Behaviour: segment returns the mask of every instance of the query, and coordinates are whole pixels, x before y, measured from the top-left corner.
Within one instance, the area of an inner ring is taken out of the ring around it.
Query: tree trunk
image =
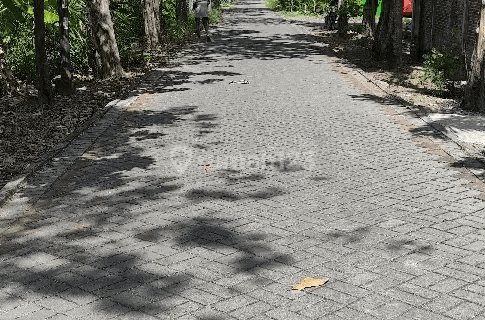
[[[36,69],[35,80],[38,93],[39,104],[41,105],[45,103],[50,104],[53,102],[53,95],[49,72],[45,47],[45,37],[44,14],[44,0],[34,0],[34,7],[35,39],[35,51],[36,49],[35,57]]]
[[[5,55],[5,51],[1,41],[2,37],[0,35],[0,97],[9,93],[13,88],[15,84],[13,75],[11,71],[8,66]]]
[[[375,58],[379,60],[386,60],[391,65],[397,66],[401,64],[402,60],[402,0],[383,0],[382,9],[376,32],[376,37],[373,46],[373,50],[375,54]]]
[[[188,13],[188,1],[186,0],[177,0],[176,7],[176,14],[178,19],[183,21],[187,21]]]
[[[333,30],[338,16],[337,10],[338,12],[338,2],[335,0],[331,0],[329,4],[330,5],[329,12],[327,12],[324,16],[324,28],[328,30]]]
[[[463,103],[463,107],[470,110],[482,112],[485,112],[485,61],[484,57],[485,47],[485,0],[482,0],[481,7],[479,31],[477,40],[472,57],[471,65],[471,69],[468,75],[468,82]]]
[[[58,3],[59,25],[60,27],[60,72],[61,78],[56,81],[56,88],[59,92],[64,95],[69,95],[73,93],[72,74],[72,69],[70,59],[69,51],[68,28],[69,21],[68,16],[68,0],[59,0]]]
[[[370,36],[375,39],[376,25],[376,16],[378,4],[378,0],[367,0],[366,2],[365,13],[363,19],[365,26],[366,26]]]
[[[159,44],[160,30],[160,11],[159,7],[160,3],[159,0],[141,0],[142,25],[143,41],[145,47],[151,49],[155,48]]]
[[[339,13],[338,11],[337,29],[339,34],[346,34],[347,31],[346,28],[348,26],[348,22],[349,18],[347,13],[344,11],[342,11],[343,7],[345,4],[345,0],[339,0],[338,5]]]
[[[117,78],[125,76],[125,74],[121,65],[120,58],[109,9],[109,0],[87,0],[87,7],[89,11],[90,26],[90,30],[92,42],[95,52],[94,65],[97,70],[92,70],[96,75],[102,79],[111,78]]]

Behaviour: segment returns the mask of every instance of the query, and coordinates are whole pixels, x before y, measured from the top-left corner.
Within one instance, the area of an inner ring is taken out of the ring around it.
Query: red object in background
[[[412,0],[403,0],[403,13],[402,11],[403,16],[410,17],[412,16]]]

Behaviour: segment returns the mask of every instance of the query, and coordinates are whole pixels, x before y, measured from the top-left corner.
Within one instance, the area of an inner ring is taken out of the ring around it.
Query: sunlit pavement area
[[[464,169],[457,169],[452,157],[437,146],[422,149],[427,137],[439,136],[430,128],[410,127],[377,98],[350,84],[342,73],[331,66],[324,47],[306,41],[299,30],[255,0],[241,0],[222,26],[212,30],[213,42],[198,44],[179,58],[178,64],[151,72],[139,94],[117,106],[42,170],[0,210],[0,320],[11,319],[428,319],[485,319],[485,209],[483,183]],[[290,289],[305,277],[329,279],[325,284],[299,291]]]

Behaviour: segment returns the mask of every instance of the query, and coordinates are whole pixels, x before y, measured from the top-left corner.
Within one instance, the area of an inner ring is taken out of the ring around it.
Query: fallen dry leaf
[[[211,164],[206,164],[208,165],[202,165],[204,171],[206,172],[210,172],[212,171],[210,165]]]
[[[320,279],[308,277],[307,277],[302,280],[296,285],[292,287],[292,290],[301,290],[305,288],[312,287],[317,287],[321,285],[322,285],[328,281],[329,280],[324,278]]]
[[[79,230],[87,228],[88,227],[84,224],[74,223],[72,225],[72,229],[77,230]]]

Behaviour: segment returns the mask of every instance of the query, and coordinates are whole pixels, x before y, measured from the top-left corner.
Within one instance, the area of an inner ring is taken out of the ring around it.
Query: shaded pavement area
[[[329,63],[325,48],[305,40],[300,31],[255,0],[241,0],[234,11],[225,15],[225,24],[213,31],[213,42],[200,44],[185,52],[174,66],[154,70],[130,100],[119,104],[66,151],[38,173],[22,191],[0,209],[0,319],[438,319],[485,319],[485,210],[483,182],[453,162],[453,157],[426,139],[433,131],[405,118],[398,106],[389,105],[358,88]],[[295,291],[290,288],[304,277],[329,278],[322,287]]]

